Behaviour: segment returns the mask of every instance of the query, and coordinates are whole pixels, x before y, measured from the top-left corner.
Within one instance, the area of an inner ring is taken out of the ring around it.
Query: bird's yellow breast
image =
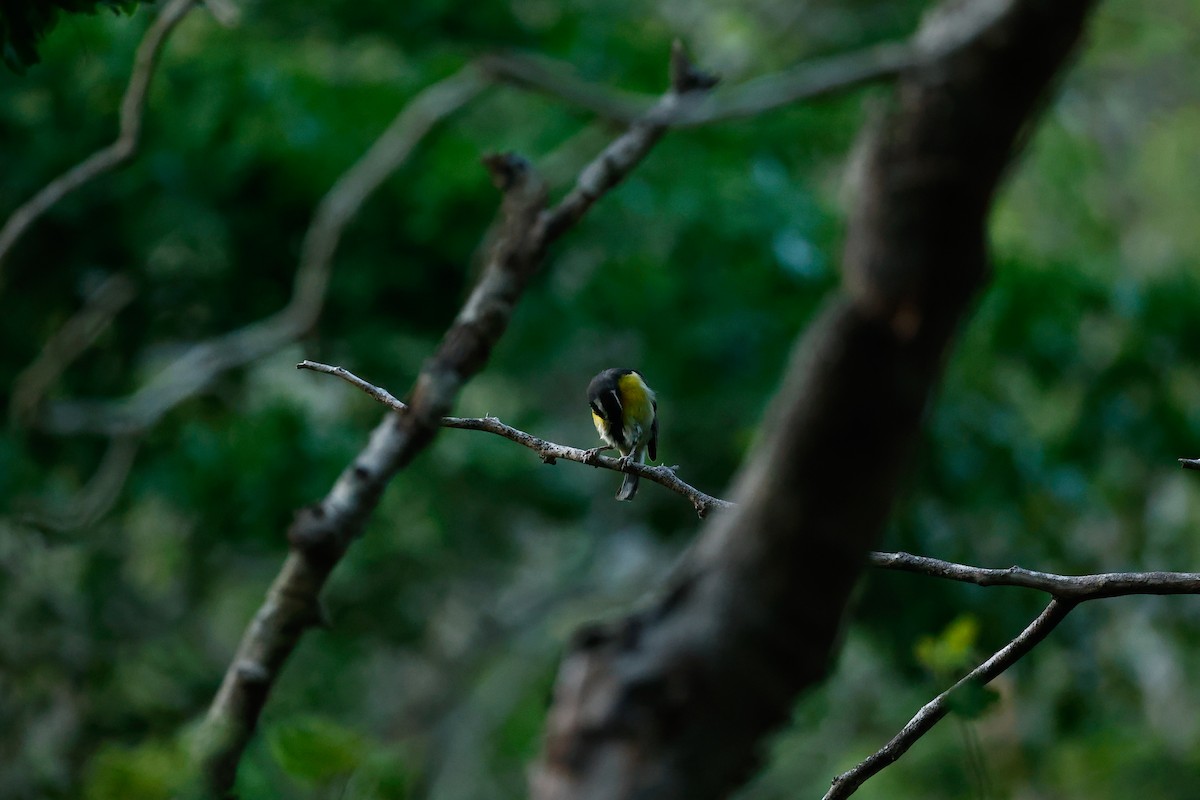
[[[627,423],[636,423],[647,431],[654,417],[654,410],[653,406],[654,394],[638,374],[630,373],[620,377],[617,382],[623,408],[623,416]]]

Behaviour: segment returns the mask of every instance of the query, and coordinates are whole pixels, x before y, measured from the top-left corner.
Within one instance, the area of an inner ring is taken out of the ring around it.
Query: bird
[[[589,451],[592,455],[615,447],[621,454],[620,462],[623,467],[634,461],[645,463],[647,454],[652,461],[657,458],[658,423],[656,396],[636,369],[610,368],[599,373],[591,381],[586,392],[594,426],[605,445]],[[620,501],[632,500],[637,491],[639,479],[637,475],[627,473],[615,498]]]

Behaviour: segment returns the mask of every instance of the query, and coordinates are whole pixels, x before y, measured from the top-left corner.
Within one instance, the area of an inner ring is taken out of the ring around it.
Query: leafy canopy
[[[57,23],[63,12],[77,14],[95,14],[101,9],[108,9],[115,13],[131,14],[142,0],[35,0],[0,0],[0,45],[3,51],[3,60],[8,68],[22,75],[27,68],[39,62],[38,45]]]

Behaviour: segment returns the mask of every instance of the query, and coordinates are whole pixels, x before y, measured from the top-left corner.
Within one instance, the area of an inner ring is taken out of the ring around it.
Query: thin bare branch
[[[983,586],[1010,586],[1036,589],[1063,600],[1081,601],[1131,595],[1163,595],[1200,594],[1200,573],[1168,572],[1163,571],[1111,573],[1083,575],[1061,575],[1030,570],[1017,566],[1001,569],[980,568],[902,552],[874,552],[869,555],[869,563],[876,567],[965,582]]]
[[[987,684],[1019,660],[1049,635],[1079,602],[1055,597],[1038,617],[1015,638],[951,687],[926,704],[885,746],[852,769],[836,777],[822,800],[842,800],[852,795],[865,781],[896,761],[920,738],[949,713],[954,696],[967,687]]]
[[[863,782],[894,762],[948,713],[954,694],[968,685],[985,685],[1026,654],[1046,637],[1076,605],[1085,601],[1131,595],[1157,595],[1200,594],[1200,573],[1155,572],[1133,573],[1112,573],[1072,576],[1038,572],[1015,566],[1005,569],[980,568],[899,552],[876,552],[869,555],[869,562],[875,567],[909,572],[984,586],[1010,586],[1034,589],[1049,593],[1054,598],[1044,612],[1015,639],[954,685],[924,706],[897,735],[882,748],[852,769],[836,778],[824,800],[838,800],[851,796]]]
[[[173,29],[196,5],[197,0],[170,0],[147,29],[136,52],[130,79],[121,104],[118,136],[112,143],[102,148],[45,186],[29,200],[13,212],[0,230],[0,268],[24,232],[51,207],[84,184],[122,165],[136,154],[140,141],[144,113],[149,87],[163,47]]]
[[[441,427],[488,432],[501,436],[534,451],[545,464],[553,464],[560,459],[621,472],[635,474],[677,493],[691,502],[699,517],[704,518],[715,509],[732,507],[733,503],[706,494],[680,479],[677,474],[677,467],[647,465],[634,462],[623,462],[619,459],[601,455],[593,449],[581,449],[549,442],[503,423],[496,417],[478,418],[443,417],[440,421]],[[297,368],[334,375],[356,387],[393,411],[404,412],[409,407],[389,392],[362,379],[342,367],[307,360],[297,364]]]
[[[904,43],[886,43],[854,52],[806,62],[709,94],[697,94],[667,110],[660,110],[658,121],[672,128],[696,127],[733,119],[751,117],[777,108],[894,77],[912,60],[912,49]],[[495,79],[549,95],[613,121],[628,123],[645,116],[657,98],[613,89],[576,78],[569,65],[521,54],[487,55],[479,60],[480,67]]]
[[[303,242],[292,295],[287,305],[276,314],[190,347],[131,395],[118,400],[64,400],[47,405],[38,421],[41,428],[56,434],[98,433],[111,436],[135,433],[148,429],[174,407],[208,388],[218,376],[276,351],[304,335],[315,324],[321,312],[336,249],[345,227],[380,184],[404,162],[433,127],[477,95],[486,85],[474,68],[467,67],[420,92],[410,101],[364,155],[340,177],[319,204]]]
[[[380,403],[396,412],[404,412],[408,411],[408,406],[386,390],[368,382],[342,367],[322,363],[309,360],[304,360],[296,365],[297,369],[314,371],[335,376],[358,388]]]
[[[1179,458],[1178,461],[1183,469],[1192,470],[1200,470],[1200,459]]]

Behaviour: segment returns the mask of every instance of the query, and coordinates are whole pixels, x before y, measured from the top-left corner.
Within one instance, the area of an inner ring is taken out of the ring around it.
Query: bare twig
[[[641,476],[683,496],[691,502],[699,517],[704,518],[714,509],[733,507],[733,503],[706,494],[688,484],[678,477],[675,467],[646,465],[631,461],[627,463],[615,458],[601,455],[592,450],[575,448],[546,441],[503,423],[498,419],[490,416],[481,418],[442,417],[439,424],[443,427],[487,432],[501,436],[534,451],[544,463],[553,464],[560,459]],[[385,389],[371,384],[341,367],[306,360],[297,364],[297,368],[334,375],[351,384],[394,411],[403,412],[409,407]]]
[[[382,387],[375,386],[342,367],[322,363],[309,360],[304,360],[296,365],[297,369],[313,371],[336,376],[361,390],[380,403],[397,412],[404,412],[408,411],[408,406]]]
[[[881,749],[850,770],[835,778],[824,800],[840,800],[853,794],[862,783],[897,760],[922,736],[948,713],[954,694],[969,685],[982,685],[991,681],[1042,641],[1075,606],[1084,601],[1132,595],[1200,594],[1200,573],[1155,572],[1133,573],[1115,573],[1069,576],[1034,571],[1015,566],[1005,569],[980,568],[899,552],[870,554],[869,560],[872,566],[986,586],[1012,586],[1039,590],[1052,595],[1052,601],[1039,617],[1011,642],[962,679],[928,703]]]
[[[112,143],[102,148],[45,186],[29,200],[13,212],[0,231],[0,268],[24,232],[51,207],[84,184],[128,161],[137,151],[140,142],[142,123],[148,91],[161,51],[172,30],[195,6],[197,0],[171,0],[158,15],[145,33],[137,50],[129,82],[121,104],[118,136]]]
[[[872,566],[971,583],[982,586],[1010,586],[1036,589],[1063,600],[1081,601],[1131,595],[1159,595],[1200,594],[1200,573],[1164,572],[1135,572],[1080,575],[1061,575],[1030,570],[1017,566],[1001,569],[979,568],[901,552],[875,552],[870,554],[869,561]]]
[[[1183,469],[1192,470],[1200,470],[1200,459],[1179,458],[1178,461]]]
[[[966,687],[986,684],[1019,660],[1048,636],[1079,602],[1055,597],[1038,617],[1009,643],[948,689],[929,702],[881,749],[850,770],[836,777],[822,800],[841,800],[851,795],[868,779],[896,761],[920,738],[949,713],[954,695]]]
[[[911,48],[905,44],[888,43],[849,53],[802,63],[782,71],[762,76],[724,90],[695,96],[667,111],[660,111],[660,121],[672,128],[696,127],[732,119],[750,117],[784,106],[893,77],[912,61]],[[480,59],[480,66],[493,78],[547,94],[611,120],[627,123],[644,116],[655,103],[654,97],[616,90],[573,77],[569,66],[546,59],[517,54],[488,55]]]
[[[585,169],[575,190],[555,209],[546,209],[546,186],[526,162],[513,155],[487,157],[485,163],[503,194],[502,223],[479,280],[433,356],[423,366],[404,412],[390,412],[376,428],[369,442],[321,501],[299,512],[288,533],[291,552],[241,642],[201,730],[198,758],[211,792],[225,796],[233,784],[239,760],[255,728],[269,692],[304,631],[320,620],[318,598],[326,579],[365,524],[390,479],[429,444],[465,382],[484,367],[531,278],[542,263],[547,246],[573,224],[599,196],[635,167],[662,133],[653,123],[636,123]],[[662,101],[672,103],[673,88]]]
[[[319,204],[303,241],[292,297],[284,308],[269,317],[195,345],[185,351],[129,397],[108,401],[84,400],[59,401],[48,405],[39,420],[40,427],[56,434],[97,433],[111,436],[140,432],[152,427],[170,409],[207,388],[219,375],[269,354],[302,337],[315,323],[321,311],[337,245],[346,226],[380,184],[409,157],[418,144],[436,124],[463,106],[486,86],[476,71],[469,67],[423,90],[400,112],[369,150],[339,178]]]

